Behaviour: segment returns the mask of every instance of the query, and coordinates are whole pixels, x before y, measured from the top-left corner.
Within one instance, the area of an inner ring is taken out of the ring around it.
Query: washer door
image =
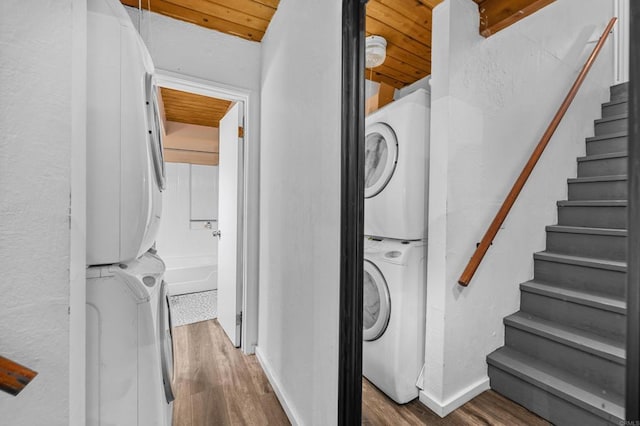
[[[390,297],[387,283],[379,269],[371,262],[365,259],[364,262],[363,287],[363,340],[368,341],[372,341],[378,339],[385,331],[389,322],[391,307]]]
[[[162,192],[165,188],[165,167],[163,155],[163,134],[160,116],[158,96],[157,93],[158,89],[151,74],[147,74],[146,79],[146,97],[147,117],[150,149],[151,153],[153,166],[158,186]]]
[[[173,354],[172,327],[170,308],[167,292],[168,286],[166,282],[162,281],[160,298],[159,315],[161,363],[164,390],[167,403],[171,403],[175,398],[173,388]]]
[[[397,138],[394,131],[387,124],[377,122],[372,124],[366,128],[365,150],[365,198],[372,198],[383,190],[391,178],[395,170],[398,157],[398,145]]]

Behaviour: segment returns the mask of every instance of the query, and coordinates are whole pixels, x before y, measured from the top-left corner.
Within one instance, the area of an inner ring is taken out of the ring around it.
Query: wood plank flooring
[[[282,425],[290,424],[255,356],[248,356],[233,347],[216,320],[212,320],[174,328],[175,380],[177,398],[174,404],[174,419],[173,426]],[[491,391],[485,392],[466,404],[443,419],[416,400],[401,406],[395,403],[367,381],[363,379],[363,425],[382,426],[426,425],[445,426],[479,425],[540,426],[550,424],[524,408]]]
[[[174,328],[173,332],[175,361],[174,380],[177,396],[174,405],[174,417],[173,426],[215,426],[238,425],[289,425],[288,420],[255,356],[247,356],[233,346],[216,320],[211,320]]]
[[[541,426],[550,424],[525,408],[503,397],[492,390],[486,391],[442,419],[416,399],[407,404],[398,405],[364,378],[363,381],[363,425],[385,426],[389,425],[398,426],[431,425],[436,426],[489,425],[512,426]]]

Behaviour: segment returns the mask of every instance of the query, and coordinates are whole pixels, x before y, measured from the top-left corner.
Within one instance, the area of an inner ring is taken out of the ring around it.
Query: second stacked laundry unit
[[[405,403],[417,397],[419,390],[415,385],[424,361],[426,262],[428,166],[430,119],[430,93],[423,89],[419,89],[366,117],[365,144],[365,218],[364,222],[365,244],[363,359],[363,375],[373,384],[399,404]]]

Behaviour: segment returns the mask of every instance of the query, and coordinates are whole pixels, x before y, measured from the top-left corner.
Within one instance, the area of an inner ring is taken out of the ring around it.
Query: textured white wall
[[[0,392],[0,423],[16,426],[67,425],[70,421],[70,323],[69,314],[71,289],[70,284],[70,217],[72,114],[72,75],[84,82],[73,66],[73,46],[82,51],[82,43],[72,46],[72,34],[74,30],[74,8],[79,4],[71,0],[44,2],[10,0],[0,2],[0,145],[0,265],[3,274],[0,283],[0,345],[2,354],[38,371],[40,375],[16,398]],[[77,309],[84,311],[84,300]],[[82,382],[82,375],[74,378]]]
[[[545,249],[545,226],[556,223],[556,200],[567,199],[566,179],[576,174],[576,157],[584,154],[586,137],[593,134],[593,120],[600,117],[600,104],[608,99],[608,88],[613,80],[613,57],[611,40],[606,46],[560,126],[468,288],[458,286],[457,279],[521,169],[563,99],[594,44],[587,41],[598,37],[614,11],[612,0],[558,0],[540,11],[487,39],[478,35],[478,6],[470,0],[448,0],[434,9],[430,174],[426,359],[425,391],[421,395],[422,401],[444,414],[488,387],[485,356],[504,343],[502,319],[520,308],[518,284],[533,278],[532,253]]]
[[[339,249],[341,50],[341,1],[283,0],[280,4],[263,41],[262,83],[260,261],[260,329],[257,353],[268,371],[292,420],[304,425],[331,425],[337,422]]]
[[[249,41],[153,13],[143,12],[141,33],[157,68],[240,88],[249,90],[251,98],[248,147],[247,170],[247,210],[249,214],[246,226],[246,239],[245,246],[247,251],[246,282],[248,312],[244,312],[244,320],[251,324],[247,331],[248,346],[243,350],[252,352],[257,339],[258,281],[258,243],[260,131],[260,89],[261,51],[260,43]],[[138,9],[126,8],[136,26],[138,19]]]

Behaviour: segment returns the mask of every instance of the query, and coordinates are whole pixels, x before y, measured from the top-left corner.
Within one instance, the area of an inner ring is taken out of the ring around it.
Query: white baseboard
[[[289,420],[293,426],[298,426],[302,424],[299,416],[289,402],[289,398],[285,394],[279,381],[275,376],[272,368],[269,362],[263,354],[260,347],[256,345],[255,350],[255,354],[265,374],[275,393]]]
[[[420,391],[419,397],[419,401],[441,417],[445,417],[450,413],[486,390],[490,389],[489,378],[485,377],[479,381],[462,390],[444,402],[439,401],[431,395],[424,391]]]

